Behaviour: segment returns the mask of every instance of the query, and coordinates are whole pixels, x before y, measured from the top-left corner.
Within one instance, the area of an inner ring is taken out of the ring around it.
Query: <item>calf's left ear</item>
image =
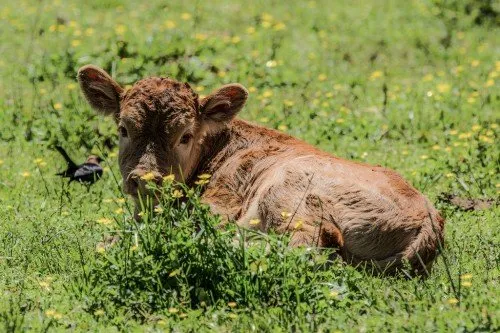
[[[239,84],[229,84],[224,86],[223,86],[200,101],[200,111],[203,119],[211,122],[224,123],[231,121],[244,105],[248,96],[248,92],[245,87]]]

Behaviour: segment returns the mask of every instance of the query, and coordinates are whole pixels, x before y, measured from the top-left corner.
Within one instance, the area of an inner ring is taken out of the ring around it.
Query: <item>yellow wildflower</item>
[[[140,177],[141,179],[146,181],[150,181],[156,178],[155,177],[155,176],[153,172],[149,172]]]
[[[81,41],[77,39],[71,41],[71,46],[76,47],[78,47],[81,43]]]
[[[422,155],[419,157],[423,160],[425,160],[429,158],[429,156],[427,155]]]
[[[255,27],[251,27],[253,26],[249,27],[246,29],[247,34],[251,34],[250,35],[255,33],[256,30]]]
[[[179,190],[177,189],[172,192],[172,197],[175,198],[180,198],[184,196],[182,192]]]
[[[241,40],[242,39],[238,36],[234,36],[231,38],[231,42],[234,44],[238,44]]]
[[[105,311],[101,309],[97,309],[99,310],[94,311],[94,315],[97,316],[103,316],[105,313]]]
[[[475,59],[471,61],[471,65],[472,67],[476,67],[479,66],[480,62],[479,60],[475,60]]]
[[[25,178],[27,178],[31,176],[31,173],[27,171],[24,172],[20,175]]]
[[[272,68],[277,66],[277,61],[273,60],[270,60],[266,62],[266,67],[271,68]]]
[[[278,23],[274,25],[273,29],[276,31],[281,31],[286,29],[286,25],[282,22],[278,22]]]
[[[262,97],[267,98],[271,97],[272,95],[273,97],[273,92],[270,90],[266,90],[262,95]]]
[[[335,290],[331,290],[333,291],[330,291],[329,296],[333,298],[336,298],[339,294],[339,292]]]
[[[439,145],[435,145],[431,147],[433,148],[431,149],[436,150],[440,150],[440,146]]]
[[[370,80],[372,80],[372,81],[377,79],[383,76],[383,72],[379,70],[372,72],[370,76]]]
[[[119,215],[124,213],[124,212],[123,208],[119,208],[115,210],[115,214]]]
[[[168,175],[163,177],[163,181],[166,182],[173,182],[175,180],[175,176],[174,174],[170,174]]]
[[[237,303],[235,302],[228,302],[228,306],[232,308],[235,308],[237,305]]]
[[[99,223],[105,225],[110,225],[113,221],[111,219],[103,217],[104,218],[100,218],[96,221]]]
[[[176,26],[176,22],[171,20],[166,20],[163,25],[164,25],[165,28],[170,30],[175,28]]]
[[[462,281],[461,285],[464,287],[468,288],[472,286],[472,282],[470,281]]]
[[[57,319],[61,319],[63,317],[61,313],[57,312],[56,310],[50,309],[46,311],[45,310],[45,315],[50,318]]]
[[[446,301],[451,305],[454,305],[460,302],[455,298],[451,298]]]
[[[303,226],[303,221],[301,220],[299,220],[295,223],[294,228],[296,230],[300,230]]]
[[[122,35],[127,31],[127,27],[125,25],[121,24],[120,24],[115,27],[115,33],[118,35]]]
[[[450,91],[451,90],[451,86],[447,83],[441,83],[437,85],[437,90],[441,93],[446,93]]]
[[[422,79],[422,81],[426,82],[431,81],[435,78],[434,77],[432,74],[429,74],[425,75]]]
[[[62,103],[58,103],[60,102],[56,103],[53,105],[54,109],[59,110],[61,110],[63,107]]]
[[[211,178],[211,175],[206,173],[204,174],[198,175],[198,178],[201,179],[206,180]]]
[[[484,86],[486,87],[490,87],[494,85],[495,83],[493,79],[489,79],[489,81],[488,79]]]
[[[336,118],[336,123],[339,123],[340,124],[345,122],[346,121],[342,118],[338,118],[337,120]]]
[[[260,224],[261,220],[260,222],[260,219],[256,218],[255,219],[251,219],[249,222],[249,226],[250,225],[254,226]]]
[[[321,74],[318,76],[318,80],[321,81],[325,81],[327,78],[326,74]]]
[[[278,127],[278,130],[282,131],[286,131],[288,130],[288,126],[284,124],[280,124]]]
[[[154,209],[154,213],[155,212],[159,214],[163,213],[164,211],[164,209],[162,207],[158,206],[157,205]]]
[[[186,21],[191,19],[192,17],[193,16],[189,13],[186,12],[181,14],[181,18]]]
[[[252,93],[258,90],[257,89],[255,86],[252,86],[248,88],[248,91]]]
[[[168,309],[168,312],[174,314],[179,312],[180,311],[176,308],[172,307]]]
[[[285,219],[289,218],[292,214],[286,211],[282,211],[281,214],[281,216]]]

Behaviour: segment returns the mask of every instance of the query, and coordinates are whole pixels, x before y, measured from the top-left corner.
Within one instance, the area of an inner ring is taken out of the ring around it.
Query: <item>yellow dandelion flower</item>
[[[318,78],[319,81],[323,81],[327,80],[327,78],[326,74],[323,74],[323,73],[319,75]]]
[[[106,253],[105,252],[106,250],[104,245],[102,244],[100,244],[96,246],[96,252],[100,254]]]
[[[154,209],[154,212],[160,214],[164,212],[164,209],[162,207],[158,206],[157,205]]]
[[[114,29],[116,34],[118,35],[122,35],[127,31],[127,27],[125,25],[121,24],[118,25],[114,27],[116,28]]]
[[[422,155],[419,157],[423,160],[425,160],[429,158],[429,156],[427,155]]]
[[[131,251],[129,252],[133,252],[138,250],[138,245],[135,245],[131,246],[129,250]]]
[[[202,92],[205,88],[206,87],[200,86],[196,86],[195,89],[197,92]]]
[[[345,122],[346,121],[342,118],[338,118],[337,120],[336,118],[336,123],[337,123],[341,124]]]
[[[452,173],[447,173],[445,176],[448,178],[453,178],[455,175]]]
[[[468,97],[467,100],[468,103],[470,104],[474,104],[476,102],[476,98],[472,97]]]
[[[163,25],[165,28],[170,30],[175,28],[176,26],[176,22],[171,20],[166,20]]]
[[[251,219],[249,222],[249,226],[250,225],[254,226],[260,224],[261,220],[260,222],[260,219],[256,218],[255,219]]]
[[[439,145],[435,145],[431,147],[433,148],[431,149],[436,150],[440,150],[440,146]]]
[[[101,309],[97,309],[99,310],[94,311],[94,315],[97,316],[103,316],[105,313],[105,311]]]
[[[124,209],[123,208],[119,208],[115,210],[114,213],[118,215],[122,214],[124,213]]]
[[[155,176],[153,172],[149,172],[140,177],[140,179],[147,181],[151,181],[151,180],[155,179]]]
[[[34,161],[34,163],[38,165],[42,163],[43,162],[45,161],[41,158],[36,158]]]
[[[339,292],[335,290],[331,290],[333,291],[330,291],[329,296],[333,298],[334,298],[338,297],[339,293]]]
[[[330,98],[331,98],[335,95],[331,92],[329,92],[325,94],[325,97]]]
[[[231,38],[231,42],[234,44],[238,44],[241,40],[242,39],[238,36],[234,36]]]
[[[494,141],[493,139],[489,137],[484,135],[480,135],[479,138],[480,141],[491,144],[495,142]]]
[[[71,90],[75,90],[77,86],[76,85],[75,83],[68,83],[66,86],[67,89],[71,91]]]
[[[452,148],[451,150],[451,147],[445,147],[445,151],[447,152],[451,152]]]
[[[427,82],[431,81],[435,78],[434,77],[432,74],[426,74],[422,79],[422,81]]]
[[[227,75],[227,72],[222,70],[218,72],[217,75],[218,77],[223,78]]]
[[[31,173],[27,171],[24,172],[20,175],[25,178],[27,178],[31,176]]]
[[[4,163],[4,161],[2,160],[0,160],[0,165],[3,165]]]
[[[492,87],[495,83],[493,79],[489,79],[489,81],[488,79],[484,86],[487,88],[490,87]]]
[[[174,314],[179,312],[180,311],[176,308],[172,307],[168,309],[168,312]]]
[[[268,98],[273,96],[273,92],[271,90],[267,90],[263,92],[262,97],[264,98]]]
[[[92,28],[87,28],[84,33],[87,37],[92,36],[94,33],[94,29]]]
[[[235,302],[228,302],[228,306],[232,308],[235,308],[237,305],[237,303]]]
[[[50,284],[50,282],[46,281],[39,281],[38,283],[41,288],[46,291],[51,291]]]
[[[281,216],[285,219],[286,219],[292,216],[292,214],[286,211],[282,211],[281,214]]]
[[[205,34],[201,33],[196,33],[194,37],[195,37],[196,40],[203,41],[207,39],[209,37]]]
[[[229,313],[228,316],[229,318],[234,319],[238,318],[238,315],[235,313]]]
[[[283,102],[284,105],[288,107],[290,107],[294,106],[295,102],[294,104],[294,101],[286,99]]]
[[[77,46],[81,45],[81,41],[77,39],[71,41],[71,46],[75,47],[79,47]]]
[[[170,174],[168,175],[163,177],[163,181],[166,182],[173,182],[175,180],[175,176],[174,174]]]
[[[114,201],[116,201],[116,203],[120,204],[124,204],[126,201],[126,199],[124,198],[118,198]]]
[[[59,103],[56,103],[53,105],[54,109],[59,110],[61,110],[63,107],[62,103],[58,102]]]
[[[106,203],[112,203],[113,201],[113,199],[107,198],[108,199],[103,199],[103,202]]]
[[[450,130],[449,133],[450,135],[454,135],[458,134],[458,130]]]
[[[480,62],[480,61],[475,59],[471,61],[471,65],[472,67],[476,67],[479,66]]]
[[[255,27],[251,26],[246,29],[246,33],[250,35],[255,33],[256,31]]]
[[[286,29],[286,25],[282,22],[278,22],[278,23],[274,25],[273,29],[276,31],[282,31]]]
[[[266,67],[271,68],[273,68],[277,66],[277,61],[273,60],[270,60],[266,62]]]
[[[264,21],[271,21],[273,20],[273,16],[271,14],[267,13],[266,14],[265,12],[261,14],[261,19]]]
[[[302,228],[303,226],[303,221],[301,220],[299,220],[295,223],[294,228],[296,230],[298,230]]]
[[[96,221],[99,223],[105,225],[110,225],[113,221],[111,219],[103,217],[104,218],[100,218]]]
[[[475,124],[477,125],[473,125],[471,129],[475,132],[480,130],[482,127],[481,125]]]
[[[286,131],[288,130],[288,126],[284,124],[280,124],[277,128],[278,128],[278,130],[282,131]]]
[[[377,71],[372,72],[370,76],[370,80],[374,81],[375,80],[383,76],[383,72],[379,70],[375,70]]]
[[[248,91],[252,93],[257,91],[257,88],[254,86],[252,86],[248,88]]]
[[[205,174],[198,175],[198,178],[201,179],[206,180],[211,178],[211,174],[203,173]]]
[[[462,281],[461,285],[464,287],[468,288],[472,286],[472,282],[470,281]]]
[[[467,139],[471,137],[472,137],[473,133],[469,132],[464,132],[466,133],[460,133],[458,136],[459,139]]]
[[[451,305],[454,305],[460,302],[455,298],[451,298],[447,300],[447,303]]]
[[[450,84],[446,83],[441,83],[437,85],[437,90],[441,93],[446,93],[450,91],[451,89],[451,88]]]
[[[181,18],[186,21],[190,20],[192,17],[193,16],[189,13],[186,12],[181,14]]]
[[[156,323],[161,326],[163,326],[167,325],[167,322],[164,320],[158,320]]]
[[[262,117],[258,120],[261,122],[265,123],[269,122],[269,118],[267,117]]]
[[[179,190],[177,189],[172,192],[172,197],[175,198],[180,198],[184,196],[184,194]]]
[[[263,21],[261,24],[261,25],[263,28],[267,28],[271,27],[272,23],[268,21]]]
[[[490,128],[494,129],[498,128],[498,124],[494,123],[492,123],[491,125],[490,123]]]
[[[80,37],[82,35],[82,31],[78,29],[73,32],[73,36],[78,37]]]
[[[61,214],[61,216],[69,216],[70,214],[70,212],[66,211],[62,211]]]
[[[406,150],[404,150],[400,153],[402,153],[402,155],[407,155],[410,153]]]
[[[52,309],[50,309],[45,311],[45,315],[50,318],[59,319],[63,318],[62,317],[62,314]]]

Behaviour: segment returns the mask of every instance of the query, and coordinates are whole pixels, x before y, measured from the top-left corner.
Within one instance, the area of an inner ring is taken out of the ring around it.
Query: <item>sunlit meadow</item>
[[[500,254],[499,195],[500,45],[498,41],[500,5],[497,1],[461,0],[395,1],[157,1],[137,2],[113,0],[69,1],[2,1],[0,17],[0,331],[46,330],[103,331],[362,331],[498,331],[500,327]],[[96,116],[82,98],[76,80],[76,70],[87,63],[103,67],[126,87],[147,75],[166,76],[189,82],[201,96],[223,84],[237,81],[247,87],[251,95],[240,117],[288,133],[338,156],[394,168],[431,199],[447,219],[445,248],[428,280],[373,276],[370,272],[349,267],[323,251],[287,248],[287,237],[217,227],[220,220],[199,202],[198,193],[210,176],[201,177],[196,189],[188,189],[167,178],[163,203],[154,210],[144,202],[143,223],[134,223],[132,203],[121,191],[121,179],[117,166],[117,134],[113,121]],[[65,162],[52,147],[61,145],[80,163],[91,153],[104,157],[104,177],[89,188],[54,176],[65,168]],[[476,199],[487,204],[466,206],[449,198]]]

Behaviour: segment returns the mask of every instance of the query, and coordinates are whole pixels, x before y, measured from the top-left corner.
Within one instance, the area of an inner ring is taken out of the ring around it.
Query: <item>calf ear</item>
[[[80,86],[86,99],[93,109],[106,115],[117,115],[119,112],[119,107],[120,95],[123,91],[119,84],[110,77],[105,71],[98,67],[91,65],[87,65],[80,68],[77,75]]]
[[[222,123],[226,123],[232,120],[235,116],[243,107],[248,97],[248,92],[241,84],[229,84],[220,88],[203,99],[200,103],[200,108],[203,119],[211,122]]]

